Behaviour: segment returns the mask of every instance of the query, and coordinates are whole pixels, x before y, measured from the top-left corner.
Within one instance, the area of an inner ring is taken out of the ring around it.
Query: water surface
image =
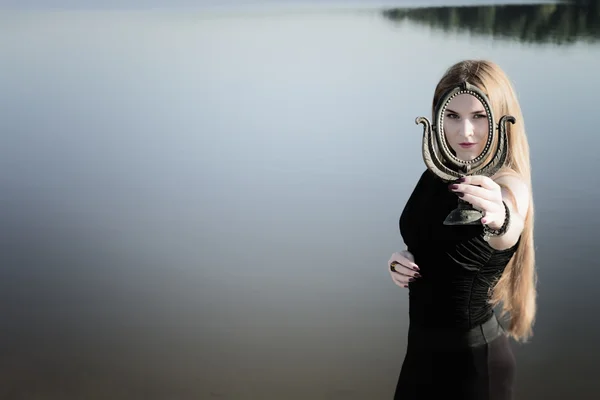
[[[421,129],[413,120],[427,114],[434,86],[448,65],[465,58],[489,58],[500,64],[514,81],[524,113],[531,150],[536,211],[536,241],[540,280],[539,315],[533,342],[517,347],[519,398],[592,399],[600,388],[595,378],[597,353],[592,345],[600,333],[595,302],[597,205],[600,196],[591,162],[597,158],[596,113],[598,50],[598,6],[585,9],[554,5],[528,6],[522,8],[420,9],[309,8],[310,12],[172,11],[5,11],[0,14],[0,128],[3,132],[0,155],[2,261],[0,271],[0,397],[14,399],[198,399],[202,398],[269,399],[388,399],[392,395],[406,345],[407,292],[393,285],[385,267],[391,253],[403,247],[397,219],[424,166],[420,153]],[[459,24],[470,11],[489,16],[480,23]],[[550,23],[567,14],[564,25]]]

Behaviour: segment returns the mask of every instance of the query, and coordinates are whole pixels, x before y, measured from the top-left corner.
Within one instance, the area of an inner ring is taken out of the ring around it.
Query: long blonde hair
[[[441,96],[448,90],[465,81],[476,86],[485,93],[489,100],[495,117],[494,126],[497,126],[500,117],[507,114],[512,115],[516,120],[515,124],[507,124],[508,152],[505,166],[497,175],[516,174],[529,186],[530,200],[518,248],[506,267],[502,275],[493,287],[490,302],[495,306],[502,303],[502,316],[510,314],[508,334],[516,340],[526,342],[531,335],[536,313],[536,296],[537,275],[535,266],[534,229],[534,208],[532,190],[529,144],[526,136],[522,112],[513,87],[507,76],[497,64],[486,60],[466,60],[455,64],[447,70],[435,89],[433,104],[434,111]]]

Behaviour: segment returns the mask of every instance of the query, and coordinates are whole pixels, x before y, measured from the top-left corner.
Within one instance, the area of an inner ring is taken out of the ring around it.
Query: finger
[[[400,263],[396,261],[392,262],[390,266],[390,270],[392,270],[400,272],[406,274],[413,275],[416,273],[418,273],[419,269],[416,265],[411,263],[407,260],[406,260],[402,263]]]
[[[456,193],[459,192],[472,195],[484,199],[489,200],[493,200],[497,197],[497,193],[489,189],[482,187],[476,186],[469,184],[453,184],[449,186],[451,191]]]
[[[396,272],[391,272],[393,278],[396,279],[405,283],[409,282],[413,282],[421,277],[418,273],[415,275],[409,275],[403,274]]]
[[[459,195],[462,194],[461,198],[471,204],[475,208],[482,210],[486,215],[496,212],[496,205],[494,202],[466,193],[459,193]]]
[[[397,286],[403,288],[407,288],[410,286],[407,284],[405,284],[397,282],[393,280],[393,283]]]
[[[497,189],[499,185],[489,177],[481,175],[473,175],[469,176],[466,176],[459,179],[458,183],[462,183],[472,185],[477,185],[489,190]]]
[[[396,274],[395,273],[392,277],[393,282],[399,286],[408,287],[409,283],[415,281],[416,278],[408,277]]]
[[[419,271],[419,267],[413,262],[407,258],[403,256],[396,256],[390,260],[390,267],[396,263],[400,264],[408,268],[412,269],[416,271]]]
[[[420,277],[420,274],[412,269],[400,264],[396,263],[391,266],[390,270],[401,275],[409,277],[416,277],[414,278]]]

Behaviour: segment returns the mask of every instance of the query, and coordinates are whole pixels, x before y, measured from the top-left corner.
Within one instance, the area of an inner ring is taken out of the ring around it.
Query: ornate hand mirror
[[[491,177],[503,166],[506,160],[508,143],[506,133],[506,122],[515,123],[515,118],[509,115],[505,115],[501,117],[496,128],[493,112],[487,96],[477,87],[466,82],[443,94],[434,110],[434,125],[425,117],[417,117],[415,123],[424,125],[422,148],[423,159],[428,169],[445,182],[449,183],[467,175],[482,175]],[[448,109],[448,105],[458,96],[464,94],[472,96],[479,101],[487,117],[487,139],[484,144],[481,153],[473,157],[459,158],[449,144],[448,137],[445,133],[444,119]],[[444,222],[445,225],[468,225],[477,224],[482,217],[482,212],[473,208],[470,203],[458,198],[458,207],[449,214]]]

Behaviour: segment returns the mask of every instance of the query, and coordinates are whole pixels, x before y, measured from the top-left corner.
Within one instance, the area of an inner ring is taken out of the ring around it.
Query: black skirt
[[[515,359],[507,335],[495,316],[491,319],[467,332],[456,333],[442,329],[420,329],[413,326],[409,328],[407,352],[401,370],[397,384],[394,400],[402,400],[446,398],[457,398],[463,400],[512,400],[515,372]]]

